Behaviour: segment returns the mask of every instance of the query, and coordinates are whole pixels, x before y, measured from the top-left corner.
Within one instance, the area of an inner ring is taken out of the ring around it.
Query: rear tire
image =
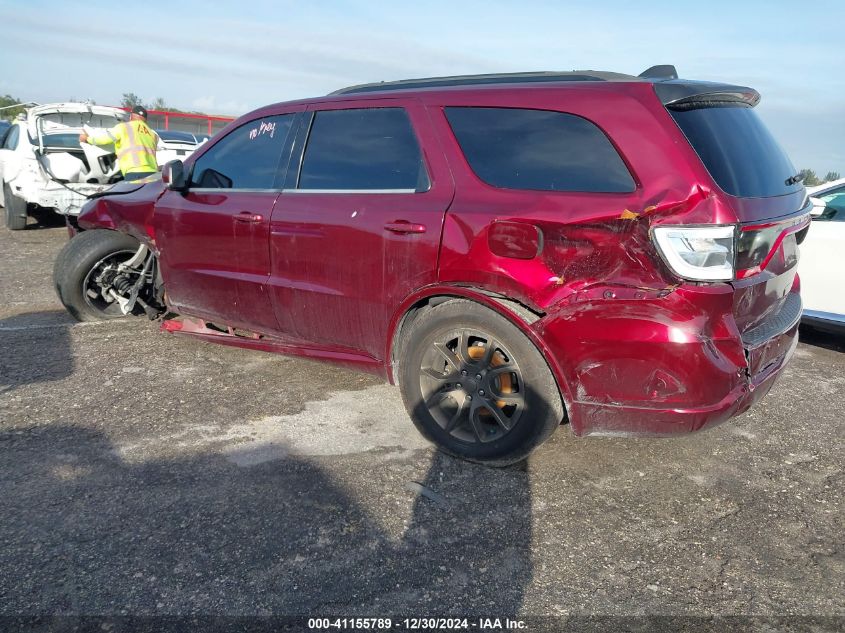
[[[467,300],[453,300],[426,310],[412,324],[401,344],[399,375],[403,400],[410,416],[419,431],[443,452],[471,461],[499,467],[508,466],[521,461],[550,436],[565,418],[565,411],[557,385],[545,360],[530,340],[505,318],[481,305]]]
[[[90,280],[90,276],[96,274],[94,270],[112,261],[124,261],[130,259],[141,245],[134,237],[114,231],[98,229],[79,233],[66,244],[56,258],[53,273],[55,289],[60,300],[71,315],[79,321],[97,321],[124,317],[116,303],[107,304],[98,298],[96,302],[86,295],[86,280]]]
[[[10,230],[21,230],[25,229],[27,222],[27,202],[13,194],[9,185],[4,182],[3,188],[5,219],[5,225]]]

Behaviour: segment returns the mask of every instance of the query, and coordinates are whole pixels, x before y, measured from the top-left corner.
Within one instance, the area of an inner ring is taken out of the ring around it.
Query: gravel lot
[[[31,227],[22,233],[0,232],[0,614],[224,615],[520,615],[837,616],[812,626],[837,629],[845,622],[845,548],[843,544],[843,414],[845,410],[845,345],[842,340],[807,331],[785,376],[758,408],[715,430],[679,439],[576,439],[564,427],[519,470],[496,471],[441,456],[419,438],[402,408],[398,391],[370,377],[308,361],[226,347],[166,334],[145,319],[93,324],[75,324],[56,301],[51,280],[52,261],[67,238],[64,228]],[[780,621],[783,626],[806,626],[801,619]]]

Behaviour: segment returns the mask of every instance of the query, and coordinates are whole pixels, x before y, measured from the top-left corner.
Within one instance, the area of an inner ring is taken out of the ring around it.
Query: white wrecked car
[[[0,199],[5,210],[5,225],[12,230],[25,229],[28,213],[38,208],[52,209],[63,215],[77,215],[88,196],[104,191],[121,178],[113,148],[81,144],[78,139],[81,132],[95,128],[109,128],[126,119],[127,114],[118,108],[77,103],[60,103],[36,106],[27,110],[25,119],[15,121],[2,138],[0,145]]]

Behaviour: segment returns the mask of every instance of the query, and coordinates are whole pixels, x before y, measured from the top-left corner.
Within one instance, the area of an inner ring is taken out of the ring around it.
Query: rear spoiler
[[[665,106],[672,109],[681,110],[709,107],[739,106],[754,107],[759,103],[761,97],[757,91],[748,87],[710,82],[683,80],[671,80],[667,81],[658,81],[654,83],[655,92]]]

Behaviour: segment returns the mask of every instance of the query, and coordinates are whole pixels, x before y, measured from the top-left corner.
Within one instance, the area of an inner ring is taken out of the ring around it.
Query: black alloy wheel
[[[402,331],[398,345],[398,381],[406,409],[418,430],[444,452],[468,460],[494,466],[507,466],[521,461],[552,434],[566,416],[560,392],[546,360],[529,338],[511,321],[489,308],[468,300],[455,298],[422,309]]]
[[[485,333],[469,329],[460,329],[442,336],[431,344],[428,353],[424,354],[420,370],[420,387],[426,407],[431,415],[448,434],[464,442],[489,442],[500,439],[518,424],[525,408],[520,370],[512,355],[501,343]]]

